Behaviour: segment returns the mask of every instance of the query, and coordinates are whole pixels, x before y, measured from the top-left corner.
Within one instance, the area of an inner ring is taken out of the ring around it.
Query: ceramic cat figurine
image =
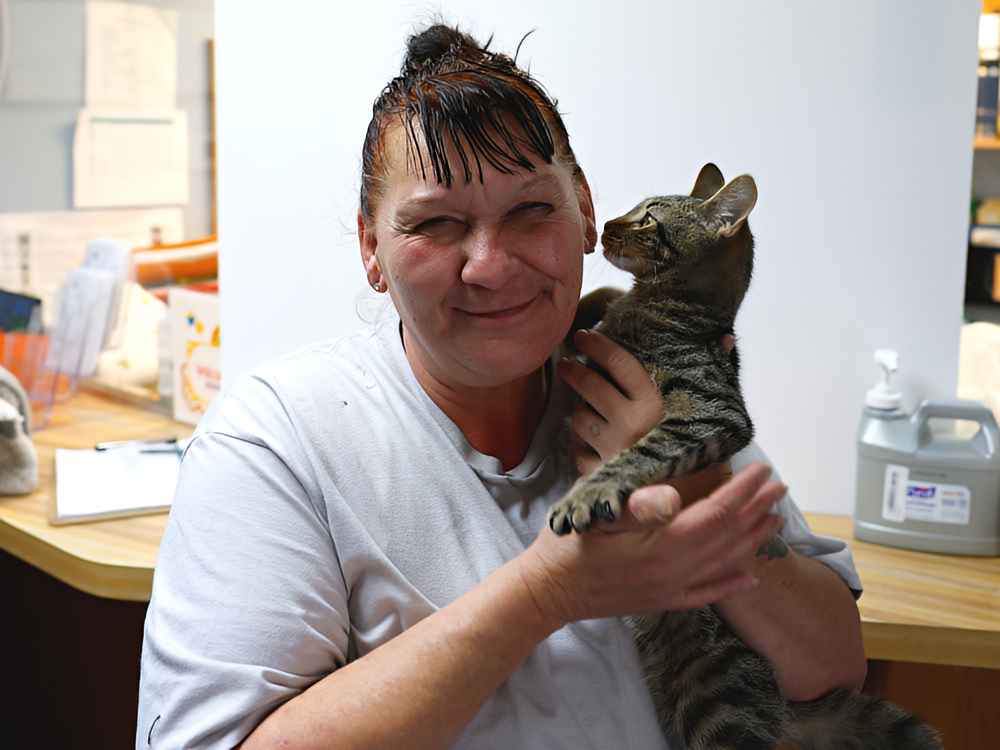
[[[703,167],[690,194],[647,198],[628,213],[607,223],[601,239],[607,259],[635,276],[630,292],[603,289],[583,299],[575,327],[595,327],[639,358],[660,390],[664,405],[663,419],[635,444],[584,477],[549,512],[549,526],[557,533],[586,532],[595,521],[616,519],[633,490],[726,460],[753,440],[753,427],[739,385],[739,357],[735,348],[726,353],[720,342],[724,334],[732,333],[735,317],[750,284],[755,244],[746,219],[758,199],[754,179],[744,174],[726,184],[715,164]],[[629,618],[660,722],[666,734],[683,738],[690,750],[764,750],[785,741],[808,748],[927,749],[942,747],[935,731],[895,706],[867,695],[840,689],[809,703],[788,703],[781,694],[769,662],[746,646],[711,607]],[[787,545],[777,535],[758,553],[773,557],[787,554]]]
[[[0,366],[0,496],[25,494],[34,490],[38,482],[38,466],[33,444],[28,434],[30,427],[30,404],[24,391],[18,382],[10,372]]]

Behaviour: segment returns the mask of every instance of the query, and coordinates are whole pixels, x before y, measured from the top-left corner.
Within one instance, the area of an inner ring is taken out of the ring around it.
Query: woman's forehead
[[[436,183],[431,174],[426,179],[412,172],[387,186],[396,199],[397,210],[418,210],[456,201],[465,202],[480,194],[485,198],[504,199],[515,199],[519,196],[540,193],[550,194],[563,192],[566,186],[560,176],[549,170],[539,173],[519,172],[509,175],[491,169],[485,170],[482,184],[475,178],[467,182],[463,177],[453,183],[451,187]]]
[[[419,128],[412,133],[417,142],[416,148],[401,126],[395,125],[384,134],[383,143],[384,184],[385,194],[393,193],[416,206],[446,201],[462,193],[475,192],[517,193],[538,190],[566,190],[572,186],[572,171],[557,160],[547,163],[534,154],[524,154],[534,169],[513,167],[509,173],[492,166],[482,157],[478,159],[466,149],[466,158],[469,164],[468,180],[460,153],[450,138],[444,138],[444,156],[451,168],[452,179],[450,188],[444,181],[438,182],[437,176],[428,159],[426,142]]]

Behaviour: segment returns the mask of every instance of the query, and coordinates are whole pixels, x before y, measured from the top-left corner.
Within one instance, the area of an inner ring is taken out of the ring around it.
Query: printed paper
[[[187,113],[179,110],[135,113],[87,108],[78,114],[73,147],[74,173],[74,205],[79,208],[166,205],[187,205],[190,195]]]
[[[177,11],[122,2],[89,2],[87,6],[86,27],[86,104],[90,107],[116,107],[135,110],[154,109],[171,110],[176,107],[177,85]]]
[[[168,315],[170,319],[171,350],[173,357],[173,415],[175,420],[196,424],[221,388],[220,320],[218,296],[179,288],[171,288],[168,297]]]

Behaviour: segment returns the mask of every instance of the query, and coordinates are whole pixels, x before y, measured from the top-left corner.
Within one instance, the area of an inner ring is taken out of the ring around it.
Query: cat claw
[[[609,483],[593,484],[586,483],[577,487],[550,509],[548,519],[550,528],[558,535],[565,535],[573,531],[584,533],[588,531],[596,521],[614,522],[620,513],[620,505],[616,500],[610,501],[604,499],[610,494],[617,498],[618,488]]]
[[[550,512],[549,525],[553,532],[561,536],[566,535],[574,531],[578,533],[586,532],[590,527],[589,519],[585,521],[582,518],[574,521],[573,514],[565,510],[554,509]]]
[[[555,514],[550,520],[550,526],[557,535],[565,535],[572,531],[572,524],[569,516],[563,516],[561,525],[557,528],[556,523],[557,516]]]

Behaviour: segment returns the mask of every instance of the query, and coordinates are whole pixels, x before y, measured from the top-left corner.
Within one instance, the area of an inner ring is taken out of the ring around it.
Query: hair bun
[[[451,52],[474,52],[478,57],[483,51],[481,45],[471,36],[443,24],[436,24],[419,33],[411,35],[407,42],[407,51],[403,65],[403,75],[412,74],[441,59]]]

